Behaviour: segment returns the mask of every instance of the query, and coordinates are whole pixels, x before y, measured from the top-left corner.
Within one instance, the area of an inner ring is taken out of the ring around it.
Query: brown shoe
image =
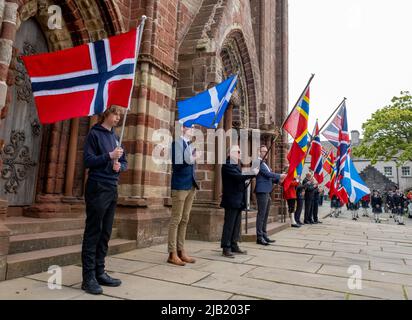
[[[179,266],[185,266],[186,263],[180,259],[176,252],[171,252],[170,254],[169,252],[169,257],[167,261],[169,263]]]
[[[182,250],[183,251],[178,251],[178,255],[180,259],[184,262],[189,263],[195,263],[196,261],[195,259],[189,256]]]

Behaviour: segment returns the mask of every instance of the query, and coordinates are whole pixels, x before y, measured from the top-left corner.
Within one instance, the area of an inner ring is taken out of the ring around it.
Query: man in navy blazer
[[[187,263],[195,263],[196,260],[187,255],[184,249],[184,244],[186,236],[186,231],[194,198],[196,191],[199,187],[196,181],[195,172],[195,163],[198,156],[195,150],[191,147],[192,128],[182,126],[182,136],[172,143],[172,174],[171,185],[172,211],[168,237],[168,248],[169,256],[167,262],[173,264],[183,266]]]
[[[286,176],[285,174],[281,174],[273,173],[265,161],[262,160],[268,152],[267,146],[263,145],[259,148],[260,157],[252,163],[252,167],[259,168],[259,173],[256,178],[256,186],[255,191],[257,200],[258,210],[256,225],[257,243],[266,246],[276,241],[269,239],[267,232],[267,222],[270,210],[271,200],[271,194],[274,184],[282,183]]]

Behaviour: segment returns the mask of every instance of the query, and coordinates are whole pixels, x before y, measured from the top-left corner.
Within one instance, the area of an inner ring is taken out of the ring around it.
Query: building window
[[[385,176],[391,177],[393,176],[393,172],[392,167],[384,167],[384,172]]]
[[[411,168],[409,167],[402,167],[402,176],[405,177],[410,177],[411,175]]]

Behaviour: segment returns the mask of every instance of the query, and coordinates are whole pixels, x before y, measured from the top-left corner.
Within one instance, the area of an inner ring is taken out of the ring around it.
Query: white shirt
[[[270,173],[271,171],[271,170],[266,163],[266,161],[265,163],[261,157],[258,157],[258,160],[262,162],[260,163],[263,163],[266,168],[267,168]]]

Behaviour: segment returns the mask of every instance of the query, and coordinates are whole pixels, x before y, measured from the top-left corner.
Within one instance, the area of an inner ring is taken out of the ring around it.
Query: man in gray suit
[[[286,174],[281,174],[273,173],[267,163],[263,160],[269,149],[264,145],[262,145],[259,150],[260,157],[252,163],[252,168],[259,168],[259,173],[256,178],[256,186],[255,191],[257,200],[258,210],[256,225],[257,243],[258,244],[266,246],[276,241],[269,239],[266,228],[268,217],[270,211],[271,199],[271,194],[274,184],[282,183],[286,176]]]

